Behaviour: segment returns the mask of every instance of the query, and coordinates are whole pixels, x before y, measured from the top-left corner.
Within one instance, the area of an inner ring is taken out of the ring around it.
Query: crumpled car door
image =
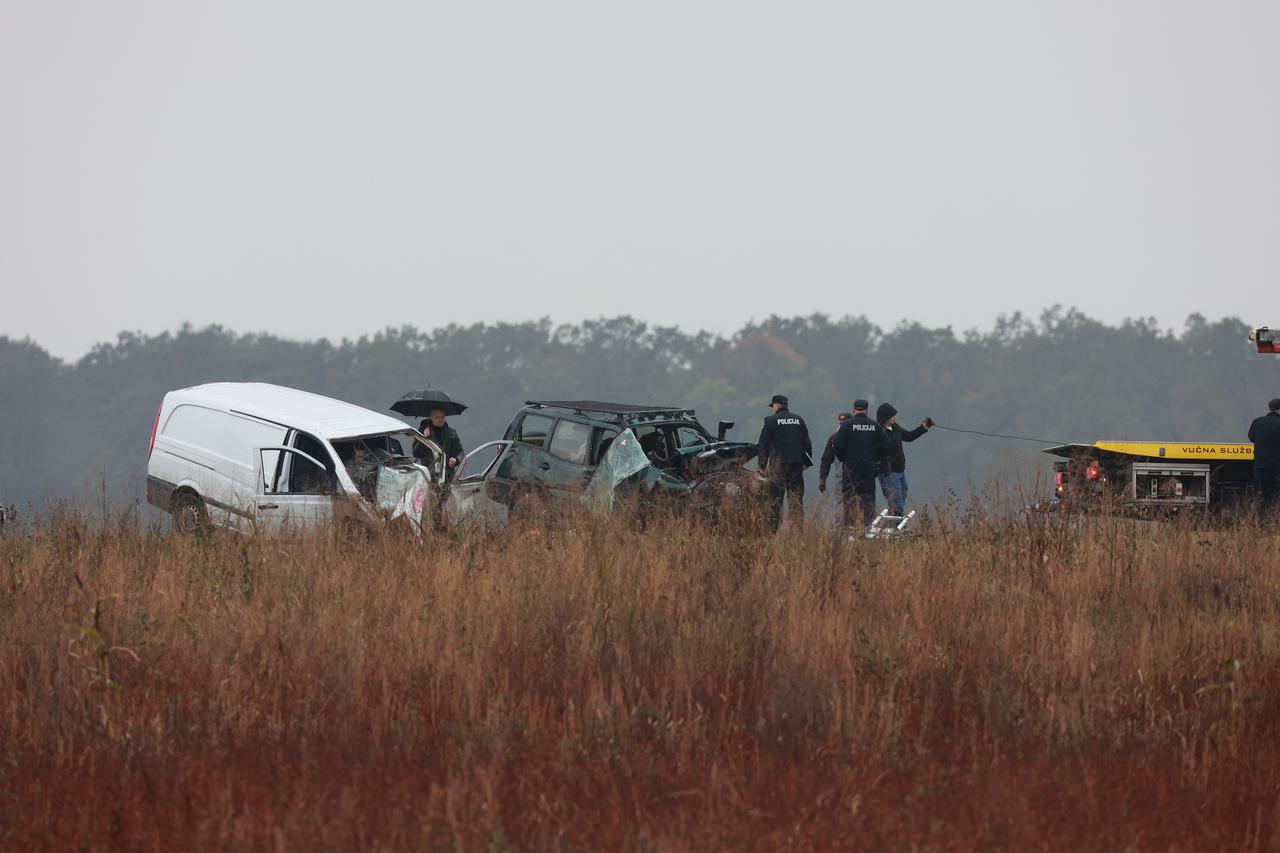
[[[582,496],[583,503],[592,511],[601,514],[609,513],[614,507],[617,499],[616,490],[618,486],[649,467],[650,463],[634,433],[628,428],[617,436],[596,469]]]
[[[421,534],[423,516],[429,508],[431,480],[427,469],[406,459],[399,464],[384,464],[379,468],[376,489],[375,506],[390,521],[404,516],[415,534]]]
[[[527,489],[560,498],[580,487],[583,467],[559,459],[544,449],[517,441],[511,443],[496,466],[494,473],[486,481],[486,494],[492,499],[510,505],[517,492]]]

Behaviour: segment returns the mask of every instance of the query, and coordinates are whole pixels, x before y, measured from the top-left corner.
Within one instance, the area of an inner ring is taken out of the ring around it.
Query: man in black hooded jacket
[[[904,512],[908,487],[905,475],[906,461],[902,442],[913,442],[928,431],[934,422],[928,416],[915,428],[907,430],[897,423],[897,409],[891,404],[886,402],[878,406],[876,420],[885,430],[886,437],[879,481],[883,493],[892,515],[901,516]]]

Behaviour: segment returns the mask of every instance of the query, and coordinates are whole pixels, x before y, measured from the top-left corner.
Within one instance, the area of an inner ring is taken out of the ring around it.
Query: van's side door
[[[271,533],[301,532],[331,522],[335,512],[335,502],[339,497],[336,479],[330,465],[295,447],[276,446],[257,449],[259,493],[255,496],[255,522],[260,530]]]

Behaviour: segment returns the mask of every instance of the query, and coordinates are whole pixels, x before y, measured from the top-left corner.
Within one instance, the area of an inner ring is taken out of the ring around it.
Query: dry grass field
[[[0,538],[0,846],[10,849],[883,849],[928,848],[1146,850],[1280,848],[1280,535],[1248,525],[1221,531],[1105,520],[1088,529],[937,525],[932,536],[903,543],[848,543],[815,533],[764,538],[675,524],[659,532],[577,523],[545,533],[463,538],[428,546],[391,536],[356,543],[335,538],[181,540],[125,522],[59,516]]]

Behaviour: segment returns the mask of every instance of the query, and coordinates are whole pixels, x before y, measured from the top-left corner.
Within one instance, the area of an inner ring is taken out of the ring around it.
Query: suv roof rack
[[[581,414],[587,412],[613,415],[615,420],[621,421],[626,418],[663,415],[694,416],[694,409],[673,406],[643,405],[585,400],[554,401],[550,400],[528,400],[525,405],[541,408],[548,408],[568,410]]]

